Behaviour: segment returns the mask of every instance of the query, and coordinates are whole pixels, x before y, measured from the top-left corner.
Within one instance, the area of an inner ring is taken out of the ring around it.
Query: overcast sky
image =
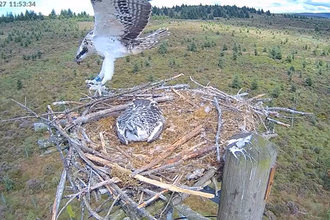
[[[330,0],[247,0],[180,0],[152,0],[151,4],[158,7],[165,6],[170,7],[176,5],[186,4],[191,5],[204,4],[235,5],[239,7],[245,6],[252,7],[259,9],[269,10],[273,13],[286,13],[309,12],[330,12]],[[70,8],[72,11],[77,12],[85,11],[92,15],[93,15],[93,12],[90,0],[35,0],[36,4],[36,7],[26,8],[17,8],[9,7],[9,2],[12,0],[7,0],[7,3],[5,7],[0,7],[0,15],[9,12],[18,13],[23,12],[27,9],[32,10],[43,13],[44,15],[48,15],[52,9],[55,9],[56,13],[59,13],[61,9],[66,9]],[[32,0],[25,0],[30,1]]]

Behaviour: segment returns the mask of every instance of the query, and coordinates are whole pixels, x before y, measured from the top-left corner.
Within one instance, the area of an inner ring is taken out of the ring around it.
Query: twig
[[[139,209],[137,208],[138,206],[138,204],[137,204],[131,199],[115,184],[110,184],[112,188],[117,191],[118,194],[121,195],[122,208],[129,212],[129,216],[132,220],[135,219],[139,220],[140,218],[136,215],[141,215],[151,220],[157,220],[152,216],[151,216],[149,212],[143,208]],[[134,210],[129,210],[127,206],[127,204],[129,204],[131,209],[133,209]]]
[[[139,205],[138,208],[143,208],[151,204],[151,203],[159,198],[160,198],[160,196],[168,191],[168,189],[166,189],[158,193],[148,200]]]
[[[158,193],[155,192],[145,188],[139,187],[139,191],[140,190],[152,196],[154,196],[158,194]],[[161,195],[159,195],[159,198],[165,201],[169,201],[168,200],[165,196]]]
[[[64,191],[66,179],[67,173],[66,169],[64,168],[62,172],[61,178],[57,188],[56,196],[55,197],[53,206],[52,211],[52,220],[56,220],[57,219],[57,215],[60,203]]]
[[[107,151],[105,145],[105,140],[103,134],[103,132],[100,132],[99,135],[100,135],[100,139],[103,153],[107,154]]]
[[[222,123],[222,112],[217,98],[215,96],[214,99],[214,103],[218,113],[218,122],[217,127],[216,138],[215,142],[217,155],[217,161],[220,162],[220,149],[219,142],[221,129]]]
[[[120,198],[121,196],[122,195],[118,195],[113,202],[110,207],[104,219],[107,220],[109,216],[110,215],[112,210],[114,206]]]
[[[172,87],[172,91],[177,94],[180,98],[181,99],[182,99],[186,102],[193,106],[193,107],[197,107],[196,104],[195,104],[189,100],[184,96],[177,91],[173,88]]]
[[[160,167],[147,171],[141,173],[141,175],[149,175],[154,173],[158,173],[163,170],[170,169],[168,168],[176,167],[182,164],[184,162],[182,161],[177,161],[179,162],[175,162],[170,164],[169,163]]]
[[[165,162],[165,164],[172,164],[178,162],[180,160],[184,161],[183,157],[184,158],[192,152],[196,152],[199,147],[207,143],[206,139],[205,141],[202,142],[186,150],[184,150],[179,153],[173,158],[170,159]]]
[[[203,129],[203,125],[197,126],[194,130],[182,137],[171,145],[171,146],[167,148],[167,151],[161,154],[158,159],[156,159],[152,161],[148,164],[141,168],[135,171],[134,170],[133,176],[146,170],[158,164],[170,155],[171,155],[174,150],[178,148],[177,147],[183,144],[200,133],[201,133]]]
[[[78,105],[84,104],[82,102],[72,101],[57,101],[59,102],[54,102],[51,104],[57,106],[55,105],[60,105],[75,104],[80,104]]]
[[[216,150],[216,146],[214,145],[211,146],[202,148],[194,151],[186,155],[182,158],[182,160],[186,160],[191,159],[197,157],[201,155],[204,155],[209,152]]]
[[[211,179],[214,175],[216,171],[216,170],[212,168],[206,172],[193,186],[196,187],[204,186],[205,183]],[[172,203],[174,206],[174,207],[178,204],[184,201],[189,195],[187,194],[181,195],[183,194],[176,194],[178,195],[174,196]]]
[[[289,126],[290,128],[290,125],[279,121],[273,119],[269,117],[265,118],[269,121],[273,122],[277,124],[288,128]]]
[[[159,181],[153,180],[138,174],[137,174],[133,177],[136,179],[143,182],[160,187],[161,188],[167,189],[171,191],[177,192],[188,193],[186,194],[196,195],[208,198],[212,198],[215,196],[214,195],[207,193],[200,192],[191,190],[183,189],[179,187],[169,184],[163,183]],[[119,169],[122,173],[125,173],[129,175],[133,173],[132,172],[122,167],[117,164],[113,164],[103,159],[90,154],[86,154],[86,157],[91,160],[113,168]]]
[[[114,112],[119,111],[126,109],[129,105],[130,104],[125,104],[123,105],[118,105],[111,108],[93,113],[87,114],[88,115],[78,117],[74,122],[75,125],[88,122],[97,120],[101,118],[106,117],[110,115]],[[171,96],[166,96],[162,97],[156,98],[154,100],[157,102],[161,102],[170,101],[174,98]]]
[[[291,109],[279,107],[266,107],[265,110],[270,111],[281,111],[288,112],[293,114],[308,115],[312,115],[313,113],[298,111]]]
[[[113,146],[122,154],[126,157],[131,160],[134,160],[134,158],[128,154],[119,147],[115,145]]]

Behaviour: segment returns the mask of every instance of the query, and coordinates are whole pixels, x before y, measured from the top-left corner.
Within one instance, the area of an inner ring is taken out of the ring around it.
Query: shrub
[[[232,60],[233,58],[233,60],[237,60],[237,53],[235,52],[233,52]]]
[[[196,42],[191,42],[190,46],[189,44],[187,48],[189,51],[196,52],[197,52],[197,47],[195,43]]]
[[[228,48],[226,44],[224,44],[223,47],[222,51],[224,51],[228,50]]]
[[[237,53],[238,52],[238,48],[236,43],[234,43],[233,50],[233,51]]]
[[[241,81],[238,76],[235,76],[230,86],[231,87],[235,89],[237,89],[241,88],[242,84]]]
[[[220,57],[218,64],[219,68],[223,69],[224,65],[224,60],[221,58]]]
[[[251,90],[257,90],[258,88],[258,83],[257,79],[254,79],[251,84],[251,88],[250,86]]]
[[[305,84],[308,86],[312,86],[313,82],[310,76],[308,76],[305,80]]]
[[[160,54],[164,54],[168,52],[167,46],[168,48],[168,46],[166,42],[162,42],[158,50],[159,55]]]
[[[147,60],[145,60],[145,66],[148,67],[150,66],[150,62]]]
[[[276,89],[275,87],[271,93],[271,96],[274,98],[278,98],[280,94],[280,88],[276,87]]]
[[[14,188],[14,181],[7,175],[6,174],[3,178],[3,181],[5,188],[7,191],[15,189]]]
[[[19,79],[17,81],[17,90],[21,90],[23,87],[22,81]]]
[[[288,55],[285,61],[291,63],[292,61],[292,56],[290,55]]]
[[[269,54],[272,59],[276,59],[281,60],[282,58],[282,54],[281,50],[279,46],[275,46],[270,50]]]
[[[138,63],[135,63],[133,67],[133,68],[132,72],[135,73],[141,70],[140,69],[140,68]]]

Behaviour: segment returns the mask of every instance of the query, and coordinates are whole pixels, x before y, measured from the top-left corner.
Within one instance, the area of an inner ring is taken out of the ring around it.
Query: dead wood
[[[166,158],[173,153],[174,150],[179,146],[190,140],[192,138],[200,133],[203,129],[203,125],[201,125],[197,127],[192,131],[186,135],[182,137],[167,148],[166,149],[167,151],[160,155],[160,158],[154,160],[147,165],[135,171],[134,170],[133,176],[138,174],[139,173],[144,171],[157,165]]]
[[[125,110],[129,105],[130,104],[126,104],[122,105],[118,105],[108,109],[92,113],[88,114],[84,116],[78,117],[74,122],[75,125],[79,125],[80,124],[89,122],[97,120],[101,118],[106,117],[110,115],[114,112]],[[161,97],[153,99],[157,102],[163,102],[172,100],[174,98],[171,96],[164,96],[166,97]]]
[[[212,198],[215,196],[214,195],[207,193],[184,189],[174,185],[163,183],[159,181],[153,180],[138,174],[137,174],[133,176],[133,177],[138,180],[155,186],[162,188],[167,189],[171,191],[184,193],[194,195],[196,195],[208,198]],[[113,164],[101,158],[94,156],[95,155],[86,154],[86,157],[91,160],[102,164],[112,168],[115,168],[128,175],[132,175],[132,172],[122,167],[117,164]]]

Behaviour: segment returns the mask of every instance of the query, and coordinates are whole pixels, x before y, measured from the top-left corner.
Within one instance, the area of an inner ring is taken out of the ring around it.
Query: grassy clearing
[[[329,216],[330,176],[330,107],[330,87],[329,34],[324,27],[330,26],[330,21],[320,20],[304,20],[286,19],[279,16],[265,18],[257,16],[253,19],[244,20],[236,19],[212,21],[161,20],[153,21],[146,31],[150,31],[164,26],[170,29],[171,35],[165,43],[166,52],[159,52],[159,48],[146,51],[142,54],[116,60],[116,71],[112,81],[107,84],[113,88],[129,87],[137,84],[169,77],[179,73],[185,74],[180,82],[189,82],[189,75],[204,84],[208,83],[230,93],[236,93],[241,87],[252,95],[267,93],[275,99],[268,105],[283,106],[316,113],[312,118],[302,119],[297,117],[287,123],[293,123],[293,128],[287,129],[275,127],[280,137],[274,140],[279,147],[278,166],[271,198],[267,207],[277,215],[278,219],[296,219],[304,217],[308,219],[324,219]],[[101,59],[96,56],[90,58],[78,66],[73,62],[74,54],[81,39],[92,26],[91,22],[77,22],[69,20],[47,20],[35,22],[18,22],[0,26],[5,35],[0,35],[0,54],[5,54],[0,59],[0,110],[1,118],[9,118],[25,115],[24,111],[10,101],[10,97],[26,104],[37,112],[44,112],[47,104],[60,100],[76,100],[87,92],[84,83],[85,79],[96,76],[100,68]],[[28,213],[29,218],[36,216],[47,219],[49,215],[49,207],[52,202],[60,165],[59,156],[55,154],[48,157],[38,157],[39,149],[34,142],[44,134],[34,134],[29,123],[22,121],[9,124],[0,125],[1,170],[0,175],[1,182],[0,189],[4,197],[1,204],[9,209],[4,213],[5,219],[16,219],[22,213]],[[287,201],[293,201],[305,215],[293,217],[287,207]],[[37,191],[31,190],[26,183],[31,179],[38,179],[42,187]],[[283,59],[271,59],[271,52],[277,46]],[[32,60],[32,55],[42,51],[41,57]],[[317,22],[323,31],[315,32]],[[24,59],[22,55],[31,56],[29,60]],[[10,34],[14,40],[7,40]],[[225,44],[228,50],[222,50]],[[50,166],[53,171],[49,173]]]

